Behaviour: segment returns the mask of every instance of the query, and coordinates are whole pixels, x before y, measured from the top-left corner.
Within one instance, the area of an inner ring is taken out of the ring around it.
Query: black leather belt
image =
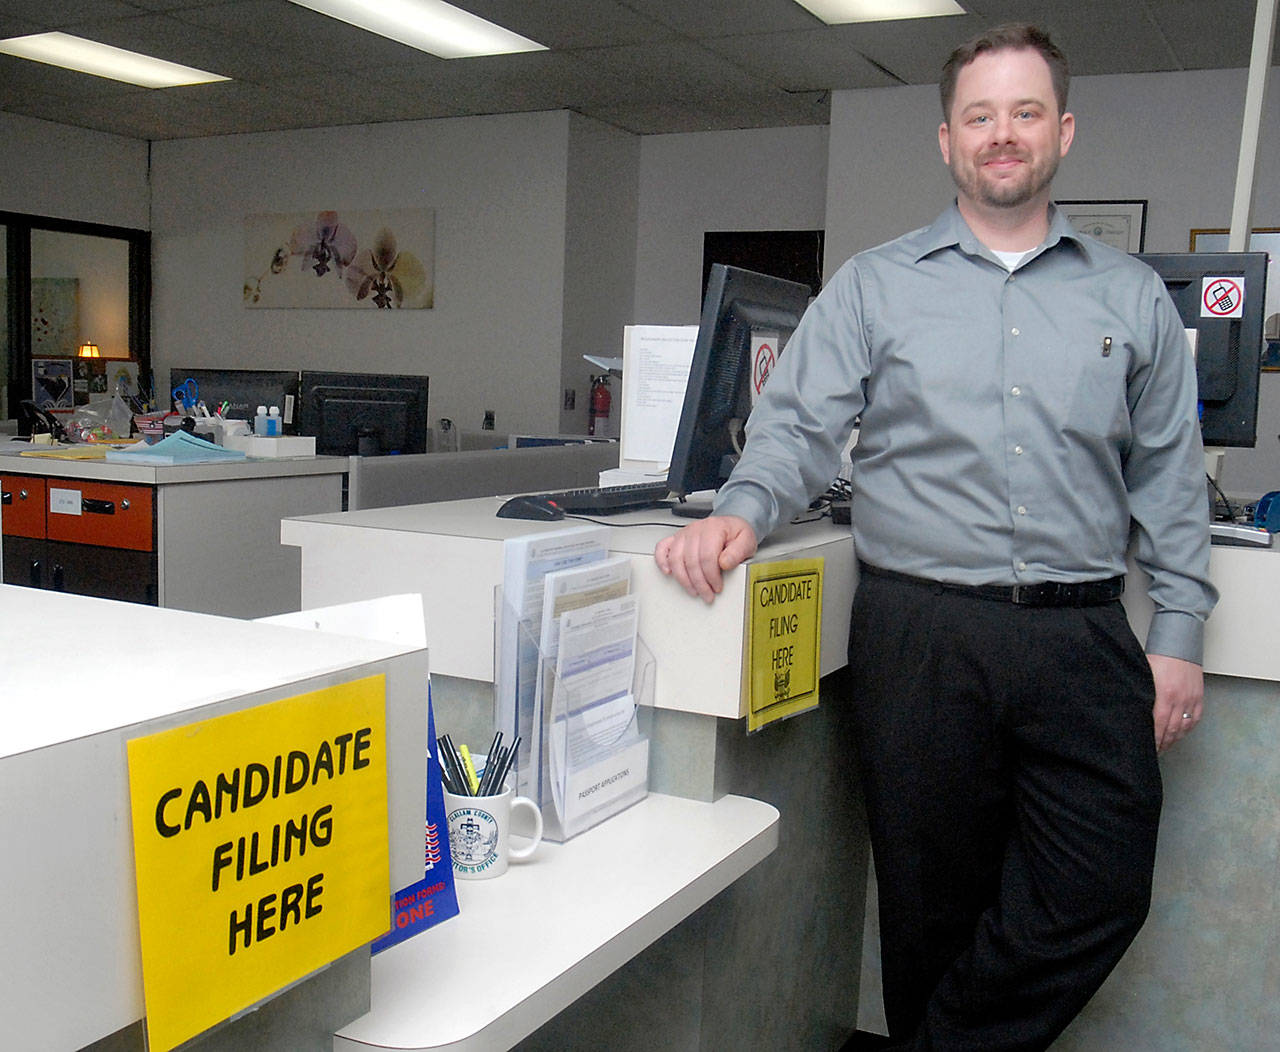
[[[864,574],[936,589],[940,591],[984,599],[1036,607],[1078,607],[1098,605],[1119,599],[1123,595],[1125,579],[1122,575],[1107,579],[1082,582],[1045,582],[1009,585],[969,585],[931,580],[873,566],[859,562],[860,571]]]

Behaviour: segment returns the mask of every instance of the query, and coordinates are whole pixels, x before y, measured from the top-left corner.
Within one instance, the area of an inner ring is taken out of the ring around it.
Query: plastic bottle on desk
[[[279,407],[274,405],[270,407],[267,423],[268,427],[268,434],[274,437],[279,436],[283,433],[282,426],[282,421]]]
[[[258,405],[254,420],[253,433],[257,436],[265,436],[269,434],[268,427],[269,427],[267,409],[266,405]]]

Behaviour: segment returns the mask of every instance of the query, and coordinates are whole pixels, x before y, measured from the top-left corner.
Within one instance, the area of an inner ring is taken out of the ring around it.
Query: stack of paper
[[[185,431],[177,431],[153,445],[140,443],[122,450],[109,450],[106,454],[106,461],[125,464],[170,465],[209,463],[247,459],[243,452],[226,449],[192,435]]]

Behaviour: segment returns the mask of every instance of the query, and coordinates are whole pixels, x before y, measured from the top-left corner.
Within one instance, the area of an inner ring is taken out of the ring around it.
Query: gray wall
[[[823,229],[827,210],[825,185],[829,132],[824,126],[651,136],[641,138],[635,322],[646,324],[697,324],[700,308],[703,233],[709,231]]]
[[[560,404],[559,431],[579,435],[587,432],[590,376],[601,371],[583,360],[583,354],[611,357],[621,355],[621,326],[632,320],[636,265],[632,249],[637,237],[637,208],[640,138],[572,114],[570,121],[564,247],[563,343],[560,376],[561,389],[576,392],[572,411]],[[618,411],[611,413],[610,426],[596,433],[617,435]]]
[[[430,374],[432,416],[451,416],[460,427],[479,428],[484,410],[494,409],[498,430],[557,430],[564,285],[566,178],[569,114],[562,112],[374,125],[160,142],[153,146],[154,356],[163,377],[170,365],[325,368]],[[412,311],[246,309],[242,302],[244,218],[250,214],[410,207],[435,209],[435,307]]]
[[[148,143],[141,141],[0,112],[0,209],[31,214],[144,229],[149,227],[150,195],[147,176]]]

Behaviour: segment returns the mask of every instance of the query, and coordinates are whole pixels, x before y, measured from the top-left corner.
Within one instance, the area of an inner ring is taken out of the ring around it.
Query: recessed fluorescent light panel
[[[442,58],[461,58],[548,50],[544,46],[440,0],[291,0],[296,4]]]
[[[158,88],[226,81],[226,77],[59,32],[49,32],[0,40],[0,53],[7,54],[84,73],[150,88]]]
[[[832,25],[852,23],[922,18],[966,14],[965,10],[953,0],[795,0],[802,6],[826,23]]]

